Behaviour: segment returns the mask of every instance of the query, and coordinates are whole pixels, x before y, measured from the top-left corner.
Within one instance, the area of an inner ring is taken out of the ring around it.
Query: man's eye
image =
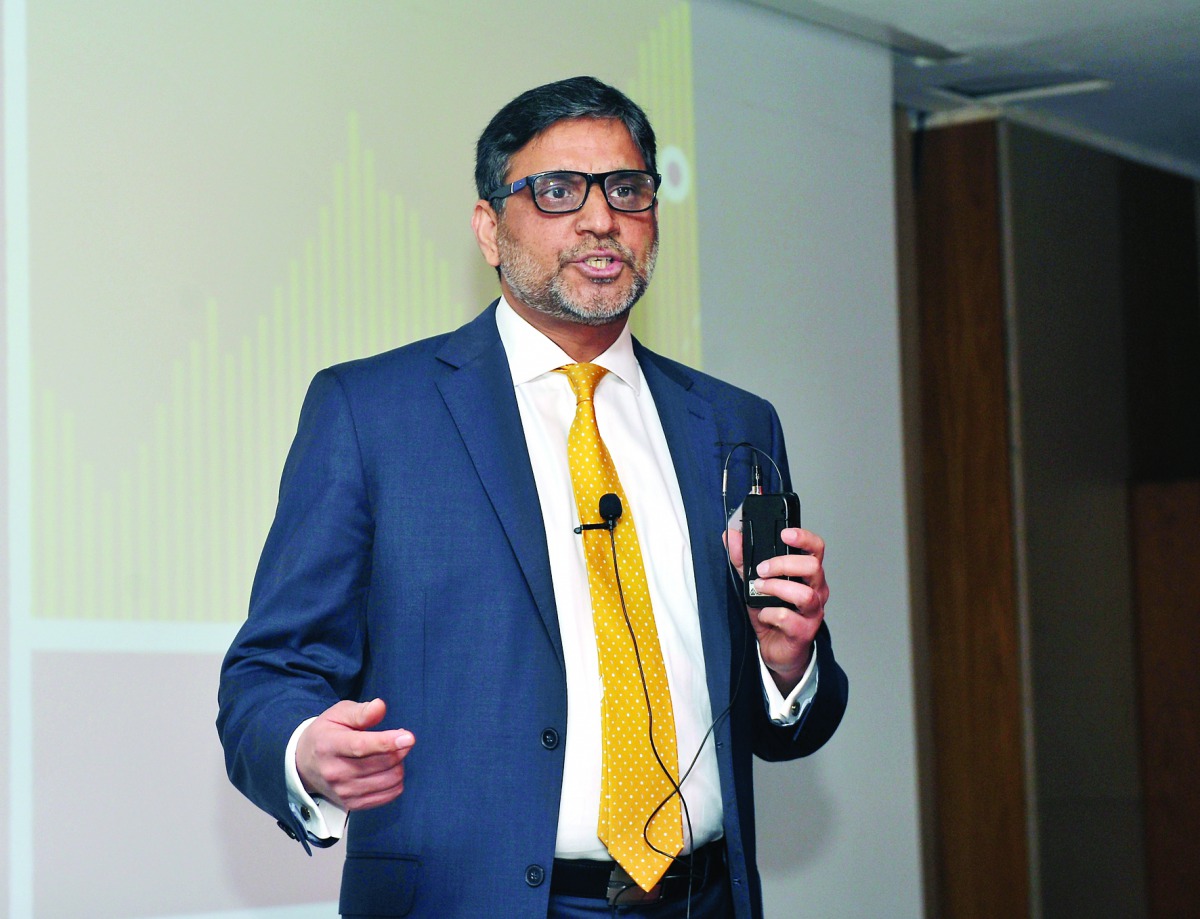
[[[572,204],[577,198],[579,194],[578,183],[571,176],[561,175],[548,175],[540,178],[535,184],[535,196],[544,203],[559,206]]]

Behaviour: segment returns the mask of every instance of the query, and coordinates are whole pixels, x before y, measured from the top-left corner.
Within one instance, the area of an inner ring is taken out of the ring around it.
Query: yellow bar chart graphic
[[[97,481],[97,463],[79,451],[74,414],[49,390],[41,392],[34,410],[34,616],[41,619],[184,621],[235,621],[243,617],[254,563],[272,513],[279,470],[292,435],[304,385],[318,368],[456,327],[474,312],[450,300],[449,265],[422,232],[418,215],[408,210],[402,198],[377,188],[372,150],[361,145],[357,117],[350,116],[347,161],[334,169],[332,203],[318,214],[319,234],[305,246],[258,315],[252,332],[234,340],[223,333],[218,303],[206,303],[203,336],[171,361],[170,385],[145,423],[145,433],[112,481]]]

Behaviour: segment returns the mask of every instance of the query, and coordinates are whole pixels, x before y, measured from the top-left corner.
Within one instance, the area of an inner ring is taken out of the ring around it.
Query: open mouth
[[[610,281],[621,275],[625,268],[625,262],[618,253],[606,254],[603,249],[589,254],[582,254],[575,259],[574,263],[583,274],[594,281]]]

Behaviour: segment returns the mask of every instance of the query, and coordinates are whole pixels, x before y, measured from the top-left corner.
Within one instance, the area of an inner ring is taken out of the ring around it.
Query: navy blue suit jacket
[[[565,672],[542,516],[507,360],[495,325],[494,306],[453,333],[320,372],[311,385],[283,474],[278,507],[254,583],[249,616],[223,663],[218,724],[231,779],[247,796],[303,841],[304,830],[289,811],[283,773],[284,749],[295,726],[339,700],[381,697],[389,704],[384,728],[407,727],[418,740],[406,763],[405,791],[395,802],[351,815],[341,896],[343,915],[437,917],[497,915],[545,919],[567,733]],[[747,442],[771,454],[787,475],[779,421],[769,403],[634,345],[665,430],[688,518],[711,705],[715,715],[733,706],[714,731],[724,808],[724,828],[739,919],[762,915],[755,862],[751,754],[774,760],[810,754],[831,736],[845,708],[847,686],[823,627],[818,637],[819,692],[801,725],[781,729],[766,718],[752,632],[732,586],[723,548],[722,468],[732,445]],[[748,450],[739,450],[730,463],[730,495],[744,495],[748,485]]]

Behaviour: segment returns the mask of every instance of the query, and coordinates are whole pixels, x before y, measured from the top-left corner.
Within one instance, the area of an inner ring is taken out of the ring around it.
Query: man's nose
[[[606,200],[603,187],[597,184],[592,186],[583,207],[576,214],[576,229],[582,233],[590,233],[600,237],[612,235],[617,231],[617,222],[615,213]]]

